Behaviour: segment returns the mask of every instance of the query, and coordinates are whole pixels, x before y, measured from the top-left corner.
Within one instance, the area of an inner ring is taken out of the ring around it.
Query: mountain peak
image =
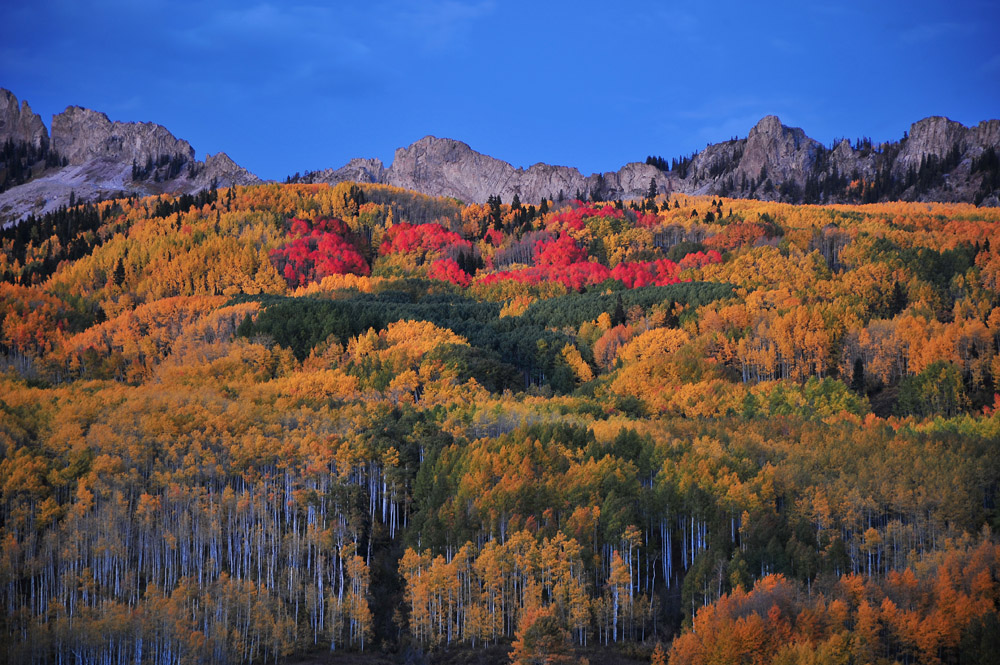
[[[784,127],[777,115],[765,115],[750,131],[751,134],[760,133],[772,135],[780,133]]]
[[[0,87],[0,144],[10,140],[16,143],[23,142],[39,147],[48,141],[48,133],[41,117],[34,113],[26,101],[19,103],[17,97],[10,91]]]

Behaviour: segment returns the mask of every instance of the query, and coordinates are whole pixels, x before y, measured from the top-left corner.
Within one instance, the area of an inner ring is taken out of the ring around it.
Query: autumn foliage
[[[412,224],[401,222],[389,228],[382,243],[379,248],[379,254],[386,255],[396,253],[416,253],[422,257],[439,255],[451,249],[471,248],[471,244],[456,233],[447,230],[438,223]]]
[[[997,574],[1000,567],[1000,549],[988,542],[949,550],[921,564],[916,574],[911,568],[890,573],[883,581],[847,575],[826,594],[809,598],[801,587],[776,574],[758,580],[749,592],[739,588],[696,612],[692,629],[676,639],[670,652],[670,665],[704,665],[717,662],[750,662],[772,663],[795,662],[806,655],[832,662],[891,662],[906,659],[921,663],[940,663],[950,661],[963,651],[971,655],[979,652],[980,645],[970,640],[970,629],[982,632],[984,625],[992,627],[987,644],[998,645],[996,614]]]
[[[271,251],[269,255],[275,266],[291,287],[300,286],[313,282],[321,281],[326,276],[344,274],[368,275],[369,267],[355,245],[346,239],[350,229],[339,219],[318,219],[311,222],[296,218],[291,221],[288,232],[289,242]]]
[[[444,258],[433,261],[427,275],[433,279],[450,282],[458,286],[465,287],[469,286],[471,279],[468,273],[461,269],[455,260],[450,258]]]
[[[635,659],[671,663],[983,663],[1000,653],[998,520],[1000,500],[1000,254],[997,209],[934,203],[815,207],[673,194],[640,201],[459,203],[380,184],[266,185],[84,204],[0,232],[0,661],[21,663],[261,663],[347,651],[505,662]]]

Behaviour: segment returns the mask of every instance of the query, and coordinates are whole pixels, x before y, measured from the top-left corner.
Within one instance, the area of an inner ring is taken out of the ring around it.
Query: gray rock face
[[[831,164],[836,168],[839,173],[849,174],[859,167],[860,161],[847,139],[842,139],[832,151],[830,157]]]
[[[970,128],[969,133],[969,139],[974,146],[988,147],[991,146],[995,147],[1000,146],[1000,120],[995,119],[980,122],[976,127]]]
[[[499,194],[504,201],[511,201],[515,192],[525,204],[538,203],[542,198],[557,199],[561,194],[567,199],[574,197],[578,191],[582,194],[594,189],[600,189],[606,193],[609,184],[604,175],[593,174],[589,177],[584,177],[578,169],[564,166],[556,166],[543,163],[534,164],[527,169],[514,169],[509,164],[503,163],[511,172],[505,187],[493,193]],[[483,202],[486,197],[470,199],[470,201]],[[467,173],[465,177],[470,178],[471,174]]]
[[[396,150],[393,162],[386,173],[385,182],[392,185],[420,191],[435,196],[451,196],[467,202],[484,202],[490,195],[507,193],[510,197],[519,183],[513,182],[516,170],[508,163],[474,151],[466,144],[458,141],[427,136],[407,147]]]
[[[651,180],[656,184],[657,194],[673,193],[676,179],[672,178],[654,166],[639,162],[633,162],[627,164],[616,172],[605,174],[605,181],[611,180],[617,183],[619,199],[633,199],[645,197],[648,192]]]
[[[774,115],[763,118],[750,130],[747,137],[708,146],[692,158],[685,177],[641,163],[629,163],[617,171],[585,176],[575,168],[538,163],[524,170],[479,152],[459,141],[429,136],[396,151],[393,163],[386,169],[379,160],[353,160],[343,167],[309,174],[308,182],[342,182],[385,183],[437,196],[450,196],[466,202],[482,202],[495,193],[508,202],[516,193],[523,203],[536,203],[543,198],[573,197],[577,193],[597,192],[606,199],[637,199],[647,195],[651,179],[659,193],[715,194],[803,201],[811,181],[813,198],[819,186],[824,202],[850,202],[843,188],[851,177],[873,182],[878,174],[889,174],[903,182],[912,167],[918,171],[922,160],[931,154],[942,160],[958,145],[963,158],[946,180],[920,190],[913,187],[894,190],[909,200],[973,201],[981,176],[970,173],[970,161],[991,146],[1000,147],[1000,120],[989,120],[971,129],[944,118],[927,118],[913,125],[908,140],[855,150],[846,139],[831,149],[808,137],[802,129],[787,127]]]
[[[910,168],[919,169],[923,158],[932,155],[943,159],[956,145],[962,153],[968,148],[970,131],[964,125],[939,116],[925,118],[912,124],[906,141],[893,165],[893,174],[905,174]]]
[[[164,155],[174,156],[179,155],[190,161],[194,161],[194,150],[187,141],[177,139],[165,128],[154,123],[131,123],[111,122],[105,114],[80,107],[72,106],[54,116],[52,126],[52,147],[72,164],[82,164],[95,158],[109,158],[130,164],[133,160],[141,166],[149,159],[155,160]]]
[[[381,160],[377,159],[372,159],[354,158],[348,162],[348,164],[339,169],[341,178],[361,183],[377,183],[382,182],[386,170]]]
[[[791,179],[798,180],[812,164],[817,149],[823,147],[818,142],[807,137],[802,129],[785,127],[776,116],[771,115],[765,117],[749,132],[740,162],[735,175],[740,178],[745,175],[749,178],[759,177],[763,168],[772,182],[779,182]]]
[[[0,145],[8,140],[29,143],[37,147],[48,141],[48,133],[41,117],[33,113],[26,100],[19,106],[17,98],[8,90],[0,89]]]

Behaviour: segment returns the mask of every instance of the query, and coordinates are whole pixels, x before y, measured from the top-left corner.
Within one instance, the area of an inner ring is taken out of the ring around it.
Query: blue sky
[[[1000,116],[1000,2],[991,1],[777,2],[539,2],[472,0],[301,2],[192,2],[185,0],[41,0],[0,3],[0,84],[29,102],[47,123],[69,104],[102,110],[114,120],[157,122],[194,145],[199,157],[222,150],[262,177],[278,179],[297,171],[340,166],[352,157],[378,157],[389,163],[394,150],[429,134],[463,140],[476,149],[524,167],[539,161],[576,166],[586,173],[614,169],[654,153],[670,158],[747,132],[763,115],[773,114],[826,144],[840,136],[896,139],[922,116],[945,115],[968,125]]]

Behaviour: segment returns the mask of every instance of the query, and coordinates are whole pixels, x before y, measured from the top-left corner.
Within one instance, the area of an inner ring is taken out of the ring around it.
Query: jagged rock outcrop
[[[427,136],[405,148],[396,149],[393,161],[386,175],[386,182],[395,186],[413,189],[437,196],[451,196],[467,202],[483,202],[489,195],[506,193],[509,199],[513,190],[508,186],[516,170],[506,162],[474,151],[466,144],[458,141]]]
[[[26,100],[19,105],[16,97],[8,90],[0,89],[0,144],[10,140],[16,143],[27,143],[39,148],[48,142],[48,133],[41,117],[34,113]]]
[[[759,121],[757,125],[750,130],[735,174],[740,180],[744,176],[748,178],[759,177],[763,173],[774,182],[781,182],[792,179],[797,180],[811,167],[818,149],[823,148],[820,143],[807,137],[802,129],[788,127],[782,124],[777,116],[770,115]]]
[[[348,162],[348,164],[338,170],[342,179],[347,179],[355,182],[366,183],[377,183],[382,181],[386,169],[381,160],[377,159],[372,159],[354,158]]]
[[[213,155],[207,155],[202,169],[198,170],[196,176],[191,180],[198,189],[211,186],[214,182],[215,186],[230,186],[234,185],[245,186],[263,183],[261,179],[243,167],[237,164],[224,152],[220,152]]]
[[[1000,119],[993,119],[980,122],[977,126],[969,129],[970,134],[969,139],[972,143],[972,147],[995,146],[1000,146]]]
[[[850,143],[847,139],[842,139],[831,152],[830,157],[830,164],[837,169],[838,172],[850,174],[854,169],[859,169],[860,161]]]
[[[156,160],[164,156],[181,156],[186,161],[193,161],[195,156],[193,149],[187,141],[177,139],[165,128],[154,123],[144,122],[127,123],[113,122],[103,113],[72,105],[61,113],[54,116],[52,123],[52,147],[71,164],[82,164],[97,158],[107,158],[130,164],[134,161],[141,166],[149,159]]]
[[[655,182],[658,194],[667,193],[672,193],[675,184],[674,180],[654,166],[639,162],[632,162],[624,166],[616,172],[605,174],[605,181],[611,180],[616,182],[619,195],[615,198],[624,199],[632,199],[646,196],[651,180]]]
[[[103,113],[75,106],[53,116],[51,140],[43,122],[25,103],[18,107],[16,98],[8,91],[0,89],[0,139],[30,140],[47,150],[51,147],[50,159],[32,173],[29,180],[0,193],[0,224],[22,219],[30,214],[43,214],[68,203],[71,196],[81,201],[126,194],[193,193],[212,186],[250,185],[263,182],[222,152],[207,156],[204,162],[195,160],[195,151],[187,141],[174,137],[166,128],[151,122],[113,122]]]
[[[363,158],[353,158],[347,164],[337,169],[330,168],[307,172],[303,175],[296,174],[291,180],[298,183],[328,183],[332,184],[342,182],[371,183],[383,184],[385,180],[385,173],[386,169],[382,161],[376,158],[367,159]]]
[[[430,195],[453,197],[463,201],[482,203],[495,194],[508,202],[516,194],[523,203],[536,203],[543,199],[571,198],[578,193],[598,192],[602,196],[610,198],[637,198],[645,195],[652,179],[660,192],[672,192],[672,182],[668,175],[650,165],[639,163],[628,164],[618,171],[585,176],[576,168],[538,163],[526,169],[516,168],[504,161],[479,153],[463,142],[427,136],[404,148],[399,148],[390,167],[385,169],[380,160],[353,159],[344,167],[309,173],[302,181],[334,183],[344,181],[387,184],[419,191]]]

